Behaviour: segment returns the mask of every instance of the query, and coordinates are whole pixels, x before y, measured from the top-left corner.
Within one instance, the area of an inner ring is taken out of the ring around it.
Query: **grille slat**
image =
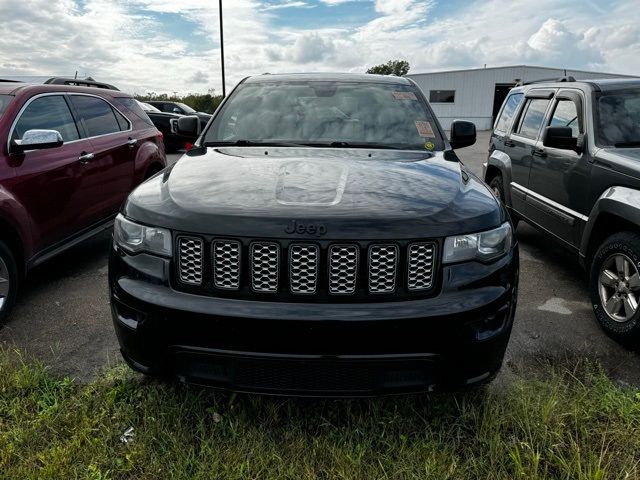
[[[227,290],[238,290],[240,287],[240,269],[241,245],[238,241],[218,240],[213,242],[212,250],[213,268],[213,281],[216,288]]]
[[[374,294],[383,293],[393,293],[396,288],[397,266],[398,262],[399,250],[396,245],[372,245],[369,249],[369,292]]]
[[[350,295],[355,293],[356,289],[358,268],[359,252],[358,246],[354,245],[332,245],[329,250],[329,290],[331,294],[338,295]]]
[[[181,282],[190,285],[198,285],[202,284],[203,276],[203,243],[202,239],[194,237],[178,237],[179,262],[178,263],[179,277]]]
[[[295,294],[314,294],[317,288],[318,278],[319,250],[316,245],[298,244],[290,245],[289,254],[289,283],[291,292]]]
[[[429,242],[427,243],[415,243],[410,245],[408,249],[408,279],[407,288],[411,291],[429,290],[433,284],[433,271],[436,247],[434,243]]]
[[[251,267],[251,282],[252,288],[255,292],[268,293],[276,293],[278,290],[278,284],[280,261],[280,248],[278,244],[269,242],[257,242],[250,245]]]

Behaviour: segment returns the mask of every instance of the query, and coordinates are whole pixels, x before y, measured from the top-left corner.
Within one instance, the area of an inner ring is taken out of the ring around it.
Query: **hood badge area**
[[[282,205],[299,206],[333,206],[341,202],[346,186],[349,170],[347,166],[328,159],[319,161],[295,160],[287,162],[280,167],[278,174],[275,196],[278,203]]]
[[[288,234],[304,234],[313,235],[319,237],[325,235],[327,231],[326,225],[321,223],[307,223],[296,220],[292,220],[286,227],[284,231]]]

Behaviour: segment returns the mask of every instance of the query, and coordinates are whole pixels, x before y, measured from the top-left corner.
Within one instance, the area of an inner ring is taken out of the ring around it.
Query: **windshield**
[[[4,94],[0,94],[0,117],[1,117],[13,99],[14,97],[11,95]]]
[[[196,110],[195,110],[189,106],[183,103],[176,103],[184,112],[189,113],[197,113]]]
[[[630,90],[617,91],[606,93],[599,97],[597,104],[598,128],[597,143],[601,146],[605,146],[622,148],[627,147],[640,147],[640,89],[628,89]]]
[[[390,148],[440,150],[444,145],[429,108],[413,86],[399,84],[313,81],[307,82],[267,82],[241,85],[226,102],[205,136],[205,144],[281,144],[365,148]]]
[[[136,100],[136,101],[143,111],[148,112],[161,112],[157,108],[147,103]]]

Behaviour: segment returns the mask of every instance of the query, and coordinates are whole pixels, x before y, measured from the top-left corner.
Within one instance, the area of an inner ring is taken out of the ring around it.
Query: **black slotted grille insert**
[[[265,300],[304,302],[309,296],[328,302],[392,301],[396,299],[435,295],[439,277],[438,262],[439,242],[435,240],[384,242],[366,241],[354,242],[267,240],[239,238],[233,239],[191,236],[185,233],[177,235],[175,271],[176,287],[192,293],[233,298],[249,298],[256,296]]]

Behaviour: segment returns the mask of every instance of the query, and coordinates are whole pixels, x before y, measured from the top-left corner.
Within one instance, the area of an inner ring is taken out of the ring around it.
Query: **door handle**
[[[534,156],[542,157],[543,158],[547,156],[546,151],[543,149],[537,148],[533,148],[531,152],[531,155]]]
[[[514,147],[515,145],[515,143],[513,141],[509,140],[505,140],[504,143],[505,146],[508,147]]]
[[[137,144],[138,140],[130,137],[129,138],[127,142],[127,144],[131,147],[133,147]]]
[[[84,165],[88,164],[90,161],[94,159],[95,155],[92,153],[82,152],[79,158],[80,163]]]

